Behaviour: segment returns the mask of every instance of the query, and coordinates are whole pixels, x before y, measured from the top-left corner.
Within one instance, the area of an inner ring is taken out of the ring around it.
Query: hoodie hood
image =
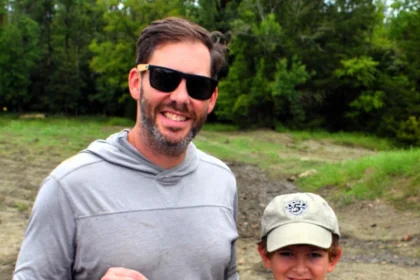
[[[196,170],[199,160],[198,161],[197,149],[193,143],[190,143],[188,147],[185,159],[178,166],[168,169],[161,168],[150,161],[146,158],[128,142],[128,134],[129,130],[126,129],[118,133],[113,134],[105,140],[97,140],[91,143],[86,150],[82,151],[83,152],[90,153],[110,163],[141,172],[143,175],[150,176],[155,176],[164,181],[167,181],[164,179],[173,179],[180,178]]]

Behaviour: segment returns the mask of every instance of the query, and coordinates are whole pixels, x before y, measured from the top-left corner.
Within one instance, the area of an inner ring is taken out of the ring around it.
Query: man
[[[108,139],[95,141],[85,150],[59,165],[43,182],[32,211],[14,273],[14,279],[150,279],[237,279],[235,245],[238,236],[236,228],[237,196],[235,178],[227,166],[220,161],[198,150],[191,141],[203,125],[207,116],[214,108],[218,93],[216,76],[223,63],[224,51],[223,46],[212,42],[210,35],[205,29],[184,19],[170,18],[154,22],[142,32],[137,43],[137,65],[129,73],[129,89],[133,98],[138,101],[136,126],[132,129],[111,135]]]

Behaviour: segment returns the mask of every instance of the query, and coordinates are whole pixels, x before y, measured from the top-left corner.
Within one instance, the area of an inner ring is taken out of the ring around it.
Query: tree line
[[[78,115],[95,114],[131,117],[135,115],[135,103],[131,100],[127,88],[127,73],[135,63],[135,44],[140,31],[154,20],[170,16],[178,16],[190,19],[210,30],[219,30],[228,46],[228,64],[220,74],[219,98],[215,111],[210,117],[210,121],[233,123],[241,128],[306,129],[326,129],[330,131],[359,131],[396,139],[406,145],[420,145],[420,0],[387,1],[383,0],[170,0],[0,0],[0,108],[14,112],[38,111],[53,114]]]

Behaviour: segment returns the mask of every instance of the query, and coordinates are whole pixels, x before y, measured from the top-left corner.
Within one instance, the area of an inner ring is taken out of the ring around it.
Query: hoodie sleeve
[[[228,280],[238,280],[240,279],[239,275],[237,271],[237,266],[236,247],[236,239],[232,244],[231,255],[231,259],[227,268],[226,273],[226,277],[224,277]],[[235,193],[233,209],[234,209],[234,217],[235,223],[237,223],[238,209],[238,197],[237,193]]]
[[[74,216],[67,196],[63,188],[57,180],[50,176],[43,181],[29,219],[20,251],[18,257],[14,274],[13,280],[34,279],[43,279],[47,280],[60,279],[72,279],[72,267],[74,256],[76,225]]]
[[[239,275],[237,271],[236,256],[235,242],[232,245],[232,258],[228,268],[227,273],[226,279],[229,280],[240,280]]]

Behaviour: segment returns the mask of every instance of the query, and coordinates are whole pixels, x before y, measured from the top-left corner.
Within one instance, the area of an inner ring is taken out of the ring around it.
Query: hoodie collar
[[[86,150],[81,152],[87,152],[95,155],[101,158],[105,161],[150,175],[163,179],[175,178],[184,176],[194,171],[198,166],[198,158],[196,146],[192,143],[188,145],[186,156],[180,164],[170,169],[164,169],[151,162],[128,142],[128,135],[129,129],[125,129],[118,133],[112,134],[105,140],[97,140],[91,143]]]

